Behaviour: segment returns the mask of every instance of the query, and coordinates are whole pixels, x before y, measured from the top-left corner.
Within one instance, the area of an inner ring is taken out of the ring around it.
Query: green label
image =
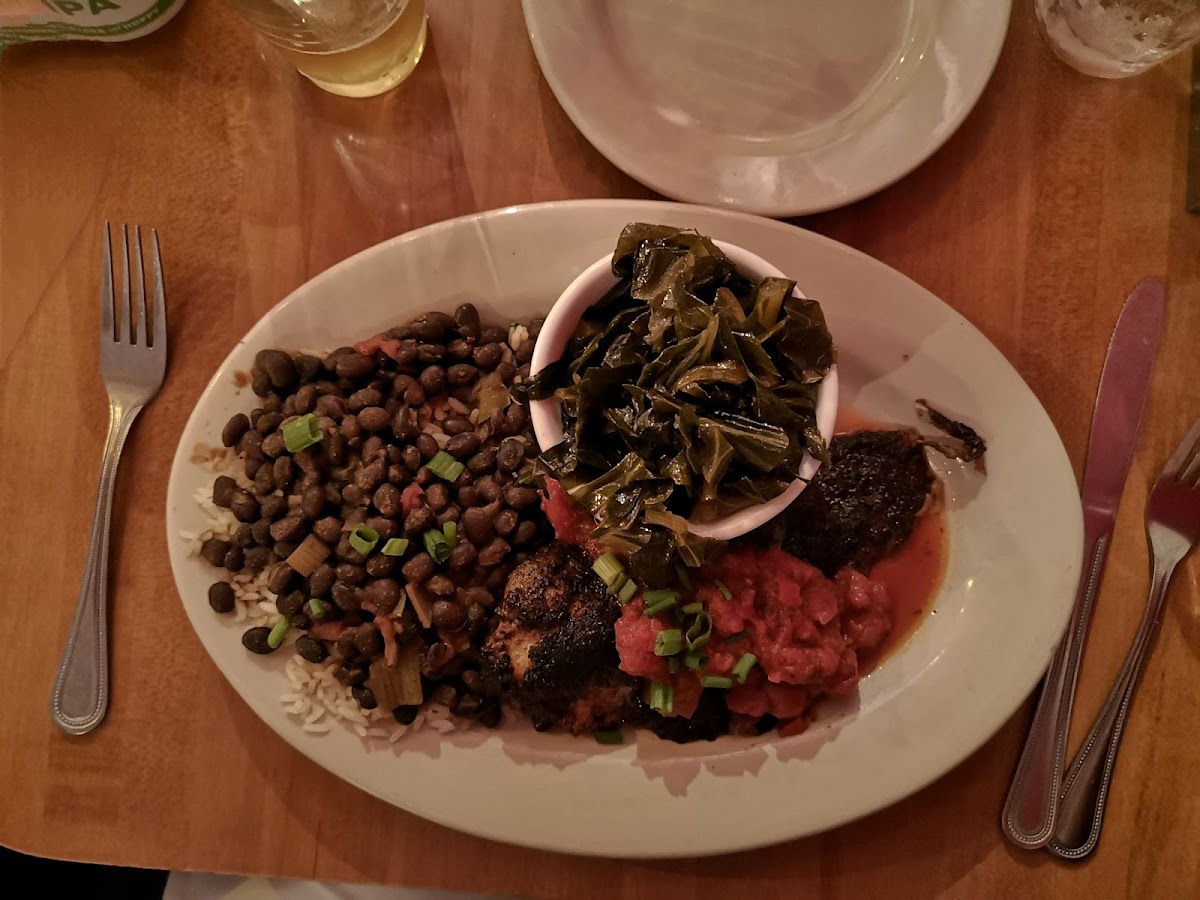
[[[57,15],[65,14],[77,20],[79,24],[71,23],[49,22],[0,28],[0,46],[31,41],[47,41],[79,38],[120,37],[143,29],[181,0],[156,0],[150,8],[127,20],[102,24],[85,24],[89,17],[121,9],[121,4],[110,0],[42,0],[43,4]]]

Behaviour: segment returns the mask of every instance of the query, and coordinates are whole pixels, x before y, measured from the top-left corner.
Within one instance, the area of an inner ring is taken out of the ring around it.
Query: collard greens
[[[794,282],[779,278],[747,280],[710,239],[689,230],[634,222],[622,231],[611,264],[619,283],[585,313],[561,361],[540,372],[529,390],[534,400],[556,394],[563,404],[566,441],[542,455],[542,465],[597,519],[599,537],[627,552],[677,550],[693,566],[711,550],[686,533],[686,520],[709,521],[775,496],[796,478],[805,451],[825,461],[828,452],[816,426],[815,405],[819,385],[835,358],[835,349],[818,302],[793,296]]]

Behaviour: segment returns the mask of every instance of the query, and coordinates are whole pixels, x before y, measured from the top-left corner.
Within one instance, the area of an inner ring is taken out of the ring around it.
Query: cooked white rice
[[[285,711],[303,731],[316,735],[330,733],[332,719],[351,728],[365,741],[395,743],[409,731],[418,732],[424,726],[443,734],[465,726],[454,718],[447,707],[435,704],[424,706],[410,726],[400,725],[389,712],[380,709],[364,710],[353,698],[350,687],[339,682],[334,675],[337,665],[332,659],[316,665],[294,653],[285,666],[288,687],[279,697]],[[272,625],[280,617],[275,604],[277,596],[266,588],[268,570],[258,574],[240,573],[229,578],[235,597],[234,619],[245,626]],[[187,542],[189,556],[199,557],[202,544],[212,537],[230,539],[239,524],[231,511],[214,505],[212,498],[212,484],[196,489],[194,498],[209,521],[200,532],[180,531],[180,537]],[[223,448],[198,448],[191,459],[215,476],[223,474],[233,477],[242,488],[252,488],[234,451]],[[435,426],[431,430],[436,440],[449,438]]]

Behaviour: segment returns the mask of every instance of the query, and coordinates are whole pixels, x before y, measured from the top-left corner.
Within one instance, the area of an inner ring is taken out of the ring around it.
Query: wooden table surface
[[[29,853],[119,864],[396,883],[546,897],[919,896],[988,898],[1200,896],[1200,558],[1178,570],[1160,636],[1131,716],[1100,849],[1082,866],[1013,850],[1001,839],[997,816],[1030,714],[1025,708],[965,763],[920,793],[865,820],[798,842],[719,859],[616,863],[509,848],[432,825],[349,788],[292,750],[250,712],[208,659],[187,623],[169,572],[162,521],[169,463],[178,435],[207,378],[248,327],[293,287],[356,251],[409,229],[472,211],[546,199],[652,195],[606,162],[574,129],[539,76],[516,1],[431,0],[431,45],[411,80],[386,97],[359,102],[323,95],[268,51],[220,4],[192,0],[174,22],[150,38],[126,44],[19,46],[0,55],[0,354],[2,397],[0,672],[0,843]],[[1018,0],[1000,64],[981,101],[957,134],[920,169],[873,198],[799,223],[871,254],[919,281],[968,317],[1007,355],[1044,404],[1081,472],[1094,394],[1111,328],[1126,292],[1145,273],[1165,275],[1170,291],[1168,323],[1081,679],[1073,744],[1097,710],[1137,624],[1149,575],[1141,521],[1147,487],[1200,408],[1200,219],[1184,213],[1187,61],[1179,58],[1138,79],[1113,83],[1078,76],[1055,61],[1038,36],[1028,2]],[[133,432],[117,487],[111,579],[113,695],[107,722],[89,737],[68,739],[52,726],[45,707],[82,569],[107,417],[96,355],[98,238],[104,219],[157,225],[166,247],[173,355],[165,386]]]

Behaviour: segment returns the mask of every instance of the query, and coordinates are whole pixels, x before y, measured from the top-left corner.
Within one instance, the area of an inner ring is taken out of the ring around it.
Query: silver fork
[[[119,306],[114,303],[114,277],[109,223],[104,227],[100,330],[100,367],[109,397],[109,422],[90,541],[73,622],[56,676],[49,706],[54,721],[64,732],[77,735],[89,732],[103,720],[108,705],[107,578],[110,521],[114,486],[122,447],[137,415],[162,385],[167,355],[165,296],[157,232],[152,231],[153,310],[147,315],[140,228],[134,225],[131,260],[127,226],[120,225],[122,272]],[[131,272],[136,276],[136,288],[131,294]]]
[[[1146,524],[1153,562],[1152,585],[1144,614],[1132,645],[1108,697],[1064,779],[1055,838],[1046,846],[1050,853],[1064,859],[1081,859],[1094,851],[1098,841],[1120,740],[1141,672],[1161,620],[1170,579],[1178,563],[1200,539],[1200,421],[1196,422],[1172,455],[1156,481],[1147,506]]]

